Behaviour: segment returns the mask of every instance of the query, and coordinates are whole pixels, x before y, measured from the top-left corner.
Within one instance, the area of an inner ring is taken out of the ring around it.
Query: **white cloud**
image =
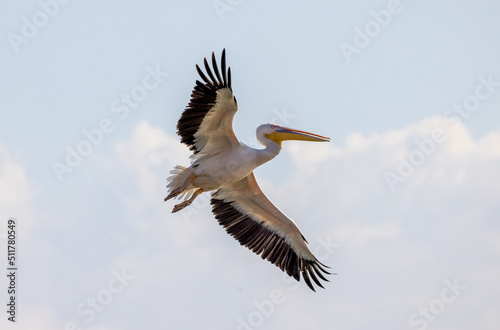
[[[134,169],[137,175],[133,180],[138,182],[144,197],[151,198],[151,193],[157,191],[150,188],[157,187],[159,171],[167,169],[169,170],[162,175],[166,175],[170,169],[177,163],[189,164],[188,158],[190,154],[188,150],[184,145],[180,144],[178,138],[167,136],[161,129],[152,127],[146,122],[140,122],[132,134],[130,141],[117,143],[116,150],[119,157],[119,162],[127,169]],[[115,162],[111,162],[109,166],[115,166]],[[166,178],[160,179],[165,180]]]
[[[31,199],[32,191],[27,179],[24,167],[14,161],[11,155],[5,147],[0,144],[0,208],[2,211],[2,215],[7,216],[15,216],[15,211],[20,209],[26,203]],[[13,214],[7,214],[3,212],[13,212]]]
[[[457,312],[469,305],[470,296],[480,293],[488,302],[500,293],[500,283],[491,277],[500,275],[500,266],[494,266],[498,260],[496,239],[500,232],[498,222],[500,199],[500,186],[495,183],[500,161],[498,149],[500,145],[500,129],[476,141],[464,125],[454,129],[443,119],[434,117],[405,128],[365,137],[357,132],[347,137],[345,146],[337,146],[334,141],[327,147],[303,143],[284,148],[296,166],[296,171],[289,181],[274,186],[264,180],[266,190],[289,215],[293,215],[300,227],[316,236],[332,235],[339,244],[334,260],[329,261],[340,275],[332,281],[350,289],[338,289],[340,295],[366,290],[366,296],[379,301],[402,317],[403,323],[393,327],[404,327],[412,311],[404,308],[418,309],[421,304],[429,303],[440,292],[433,287],[449,277],[457,276],[468,284],[469,290],[446,312],[467,319],[466,313]],[[401,158],[406,158],[419,147],[414,142],[431,138],[436,129],[443,130],[448,138],[440,143],[435,143],[435,148],[392,193],[383,176],[388,169],[396,171]],[[383,312],[375,309],[367,322],[361,322],[358,328],[382,328],[375,325],[382,321]],[[487,311],[496,307],[485,304],[482,308],[490,319],[492,314]],[[403,294],[407,302],[405,306],[397,305]],[[385,287],[385,293],[369,287]],[[354,281],[368,281],[369,285],[361,284]],[[360,297],[359,304],[369,303]],[[481,313],[470,317],[481,319]],[[378,278],[377,273],[384,274],[384,279]]]
[[[464,126],[447,132],[448,138],[392,193],[383,177],[384,170],[397,167],[398,155],[405,157],[415,148],[414,140],[426,138],[436,128],[446,128],[446,122],[431,118],[406,128],[368,136],[353,134],[346,139],[346,145],[302,143],[286,144],[283,150],[294,163],[290,177],[280,184],[267,176],[257,177],[266,195],[299,224],[311,246],[338,275],[332,275],[325,289],[313,295],[304,285],[283,280],[281,271],[253,254],[225,233],[212,216],[208,198],[201,196],[188,221],[180,214],[171,214],[172,203],[163,203],[166,176],[175,164],[188,165],[189,152],[178,140],[146,122],[139,123],[130,138],[117,144],[113,154],[97,156],[99,165],[90,169],[95,180],[82,187],[78,193],[85,197],[71,225],[60,227],[54,225],[58,239],[33,238],[32,243],[43,242],[39,263],[30,260],[30,268],[41,269],[42,264],[52,264],[52,272],[39,271],[36,277],[24,272],[26,285],[30,290],[30,307],[45,324],[63,326],[72,319],[84,327],[99,329],[136,328],[148,323],[153,328],[163,324],[196,328],[237,328],[237,316],[246,319],[257,311],[255,303],[269,299],[272,290],[281,290],[287,298],[263,319],[260,329],[305,325],[298,315],[305,312],[317,328],[372,329],[399,328],[413,329],[408,319],[411,314],[440,296],[444,280],[457,278],[468,287],[431,325],[446,328],[451,318],[461,320],[465,324],[476,321],[485,326],[497,324],[495,299],[500,294],[497,243],[500,232],[498,224],[499,187],[493,184],[499,162],[500,134],[497,130],[475,142]],[[124,267],[136,278],[88,325],[76,311],[78,304],[107,287],[111,270]],[[282,169],[287,158],[281,155],[269,163],[268,168]],[[57,214],[51,214],[45,226],[60,223]],[[77,282],[83,282],[76,290],[66,290]],[[56,278],[51,275],[55,270],[60,275]],[[55,297],[43,300],[44,294]],[[466,312],[480,308],[481,312]]]

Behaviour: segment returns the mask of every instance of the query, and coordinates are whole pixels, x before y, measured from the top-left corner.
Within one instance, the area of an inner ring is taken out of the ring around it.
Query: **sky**
[[[95,1],[42,0],[2,3],[0,14],[1,91],[0,132],[0,262],[2,269],[0,287],[1,329],[350,329],[497,329],[500,321],[500,191],[498,172],[500,165],[500,3],[496,1],[382,1],[326,2],[216,0],[212,1],[123,1],[114,4]],[[176,135],[176,123],[187,104],[197,76],[195,65],[225,48],[239,110],[234,119],[235,134],[245,143],[256,148],[255,127],[270,122],[331,137],[331,143],[286,142],[280,155],[254,172],[265,194],[299,226],[316,257],[334,272],[323,290],[312,291],[240,245],[220,227],[211,212],[208,193],[200,196],[189,208],[172,215],[173,201],[164,202],[168,172],[176,165],[189,165],[189,152]],[[15,238],[15,276],[8,277],[8,247],[11,238]],[[15,323],[9,320],[10,300],[15,299]]]

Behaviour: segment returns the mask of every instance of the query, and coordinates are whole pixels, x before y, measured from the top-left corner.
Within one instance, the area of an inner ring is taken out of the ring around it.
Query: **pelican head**
[[[233,237],[253,252],[277,266],[287,274],[299,282],[302,278],[310,289],[315,291],[313,283],[322,288],[320,280],[329,281],[324,275],[330,274],[308,247],[306,239],[295,223],[277,208],[264,194],[257,183],[253,172],[256,168],[277,156],[282,149],[282,142],[286,140],[296,140],[328,142],[330,138],[273,124],[260,125],[257,129],[257,139],[265,148],[255,149],[239,141],[233,131],[233,118],[237,111],[238,106],[231,87],[231,71],[226,65],[225,51],[223,49],[220,69],[212,52],[212,66],[204,59],[205,73],[197,64],[196,68],[200,77],[197,81],[188,104],[177,124],[177,132],[181,139],[193,152],[190,167],[177,166],[171,171],[172,175],[167,180],[168,194],[165,201],[178,197],[185,200],[173,207],[172,213],[177,212],[187,207],[202,193],[212,191],[210,203],[215,217],[221,226]]]
[[[288,140],[298,140],[320,142],[329,142],[330,138],[326,137],[316,134],[308,132],[285,127],[275,124],[262,124],[257,129],[257,138],[261,144],[266,145],[266,144],[263,140],[264,138],[269,140],[281,146],[283,141]]]

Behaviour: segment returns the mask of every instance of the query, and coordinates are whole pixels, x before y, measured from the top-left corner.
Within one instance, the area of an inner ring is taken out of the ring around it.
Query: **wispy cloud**
[[[113,295],[113,303],[95,315],[90,327],[114,329],[141,326],[136,321],[121,322],[117,315],[127,315],[139,312],[156,324],[201,326],[200,320],[189,317],[194,313],[208,317],[214,327],[237,328],[242,319],[248,326],[259,325],[263,328],[298,326],[296,318],[289,322],[283,316],[306,311],[314,318],[307,321],[313,324],[353,329],[380,328],[415,328],[410,321],[444,326],[451,318],[465,323],[478,319],[484,325],[490,324],[495,306],[482,304],[483,313],[463,313],[477,304],[475,296],[490,302],[499,294],[499,286],[490,286],[483,276],[488,272],[490,279],[500,276],[500,267],[496,266],[499,230],[496,224],[500,192],[498,186],[490,184],[500,164],[500,131],[495,131],[475,141],[464,126],[448,131],[447,142],[394,193],[388,189],[381,173],[393,165],[398,156],[410,152],[414,139],[444,125],[442,118],[436,117],[399,129],[369,136],[353,133],[346,140],[345,145],[295,143],[285,144],[284,153],[268,165],[278,171],[288,156],[292,161],[292,175],[283,182],[274,182],[273,177],[258,177],[265,193],[299,225],[314,251],[329,258],[325,261],[338,275],[332,276],[324,289],[314,295],[291,282],[284,282],[280,271],[243,248],[216,223],[208,205],[200,208],[187,222],[163,202],[167,172],[176,164],[187,164],[189,152],[176,138],[146,122],[139,123],[130,138],[117,143],[112,153],[98,157],[99,168],[92,168],[97,181],[82,185],[80,194],[88,195],[71,225],[60,228],[58,214],[49,214],[43,225],[57,232],[57,238],[49,241],[26,230],[19,248],[39,258],[26,260],[34,270],[51,263],[59,272],[59,278],[52,277],[53,272],[38,272],[36,278],[25,272],[21,284],[30,290],[30,309],[37,315],[45,315],[46,324],[62,327],[70,321],[80,320],[76,308],[89,297],[111,298],[107,292],[112,269],[126,269],[134,278],[124,291]],[[441,297],[446,279],[451,283],[456,278],[467,287],[452,304],[435,302]],[[11,170],[2,172],[0,180],[7,180],[6,173],[23,173],[23,168],[3,149],[2,156]],[[87,279],[87,283],[73,292],[66,291],[60,276],[71,283],[70,278]],[[434,312],[432,322],[419,312],[421,307]],[[65,299],[45,301],[43,297],[50,294]],[[223,303],[216,308],[211,299],[215,294]],[[301,304],[314,300],[314,306],[321,306],[331,312]],[[29,180],[18,174],[18,181],[29,187]],[[188,310],[178,307],[196,301]],[[43,254],[39,255],[35,246],[43,246]],[[227,317],[221,319],[220,308]],[[112,202],[100,204],[103,198]],[[367,317],[357,319],[360,312]]]

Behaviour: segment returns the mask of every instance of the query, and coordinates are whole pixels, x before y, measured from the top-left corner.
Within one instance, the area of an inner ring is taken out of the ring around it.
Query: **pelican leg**
[[[204,190],[200,188],[201,189],[196,190],[192,196],[187,200],[174,206],[172,213],[178,212],[191,204],[197,196],[204,192]]]

